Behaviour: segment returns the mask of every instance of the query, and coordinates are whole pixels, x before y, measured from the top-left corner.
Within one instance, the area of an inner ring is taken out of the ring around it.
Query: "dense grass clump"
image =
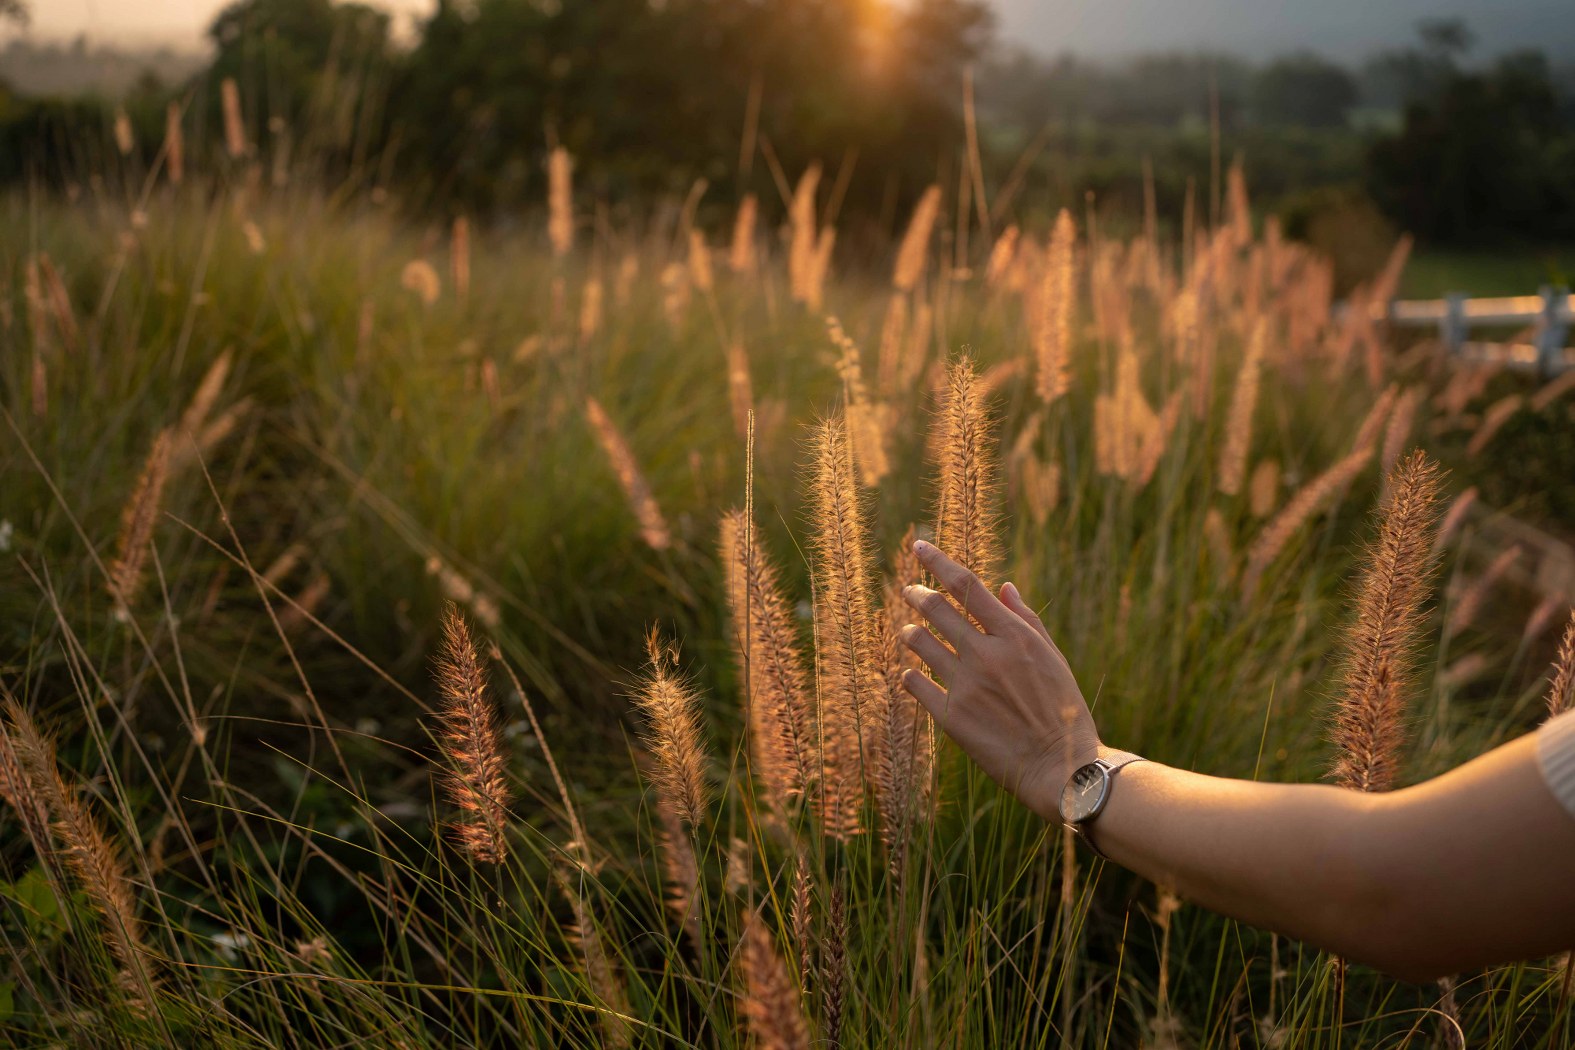
[[[1188,907],[1090,859],[960,760],[897,683],[915,658],[896,643],[918,535],[1034,601],[1079,675],[1105,740],[1177,766],[1246,778],[1315,779],[1337,761],[1343,783],[1372,789],[1425,777],[1535,724],[1544,712],[1543,653],[1567,615],[1567,597],[1526,598],[1470,549],[1473,517],[1415,445],[1489,427],[1488,383],[1395,348],[1359,309],[1332,320],[1328,264],[1253,222],[1240,187],[1222,228],[1115,241],[1061,214],[1049,230],[1011,228],[967,258],[942,233],[958,222],[939,188],[925,195],[890,263],[839,259],[815,171],[799,181],[777,232],[749,198],[725,239],[689,219],[627,235],[575,205],[568,155],[555,158],[545,230],[412,229],[363,196],[158,185],[139,201],[3,202],[0,506],[0,797],[0,1030],[12,1044],[268,1046],[1343,1046],[1548,1046],[1568,1008],[1568,960],[1523,963],[1417,989]],[[1561,407],[1567,384],[1514,404],[1516,418]],[[1568,705],[1569,635],[1549,705]],[[1427,582],[1439,557],[1452,584],[1433,602]],[[1361,294],[1387,298],[1398,263]],[[1370,547],[1352,610],[1346,579]]]

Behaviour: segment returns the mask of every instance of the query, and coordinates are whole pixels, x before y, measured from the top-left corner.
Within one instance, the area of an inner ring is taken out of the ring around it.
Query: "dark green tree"
[[[1319,128],[1336,128],[1344,125],[1351,110],[1359,100],[1359,90],[1354,79],[1346,69],[1310,52],[1301,52],[1277,58],[1257,73],[1252,83],[1252,111],[1257,120],[1264,123]]]

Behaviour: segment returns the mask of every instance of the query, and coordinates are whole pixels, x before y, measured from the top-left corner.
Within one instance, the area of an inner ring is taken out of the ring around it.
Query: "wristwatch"
[[[1062,820],[1094,853],[1104,859],[1105,855],[1091,840],[1088,828],[1104,809],[1109,799],[1115,775],[1126,766],[1145,759],[1134,754],[1112,750],[1075,770],[1063,790],[1059,808]]]

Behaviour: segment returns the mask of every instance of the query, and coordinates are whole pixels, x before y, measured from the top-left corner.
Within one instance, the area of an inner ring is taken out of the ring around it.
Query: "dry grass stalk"
[[[894,556],[892,574],[886,581],[881,619],[881,655],[884,674],[884,746],[875,781],[881,819],[881,835],[891,871],[896,874],[903,870],[910,829],[918,814],[918,804],[929,784],[932,755],[931,725],[928,714],[900,684],[905,670],[921,670],[921,663],[899,639],[899,631],[913,620],[902,593],[906,587],[922,581],[923,569],[912,549],[917,530],[910,524]]]
[[[905,293],[912,292],[922,276],[928,260],[930,241],[940,209],[942,191],[938,185],[931,185],[924,192],[915,208],[897,254],[893,272],[892,283],[894,290]]]
[[[1466,451],[1469,457],[1475,457],[1485,450],[1506,423],[1518,413],[1525,403],[1524,397],[1518,394],[1511,394],[1495,402],[1483,413],[1482,420],[1468,444]]]
[[[762,1050],[809,1050],[810,1042],[808,1027],[801,1008],[798,991],[766,925],[755,908],[745,910],[740,959],[743,973],[744,989],[742,1009],[755,1045]]]
[[[734,418],[735,428],[740,437],[747,436],[750,415],[754,412],[754,403],[749,356],[742,342],[735,340],[728,343],[726,350],[730,407]]]
[[[1344,687],[1331,734],[1340,753],[1332,774],[1342,786],[1361,791],[1388,791],[1396,777],[1404,734],[1404,704],[1415,674],[1415,655],[1425,623],[1425,605],[1436,560],[1432,555],[1442,472],[1418,450],[1409,455],[1393,474],[1382,507],[1378,538],[1368,553],[1357,595],[1356,616],[1345,637],[1342,676]]]
[[[817,242],[815,197],[821,175],[821,169],[818,163],[810,166],[801,177],[796,187],[789,207],[790,241],[788,262],[790,293],[794,301],[806,302],[809,296],[809,287],[815,262]]]
[[[1561,615],[1570,607],[1570,603],[1563,595],[1545,597],[1533,610],[1523,627],[1522,644],[1528,644],[1539,638],[1557,616]]]
[[[573,248],[574,230],[572,191],[573,160],[565,148],[558,146],[551,151],[547,162],[548,182],[548,216],[547,231],[549,242],[555,257],[562,260]]]
[[[14,807],[23,818],[45,811],[51,819],[50,828],[59,856],[85,892],[89,904],[103,919],[106,945],[118,969],[117,984],[131,999],[130,1005],[140,1012],[147,1008],[145,996],[156,988],[149,951],[138,916],[135,891],[119,844],[109,835],[75,785],[68,783],[56,761],[53,746],[21,704],[7,694],[4,705],[6,718],[4,735],[15,765],[26,785],[23,807]]]
[[[993,422],[972,358],[963,353],[947,369],[947,380],[932,427],[938,475],[935,531],[936,545],[980,577],[986,586],[993,586],[1002,559],[998,535],[997,490],[990,435]]]
[[[1256,518],[1265,518],[1272,512],[1278,501],[1280,478],[1280,465],[1276,459],[1266,459],[1259,462],[1252,473],[1248,488],[1250,513]]]
[[[467,216],[457,216],[452,223],[450,247],[450,267],[456,295],[462,301],[468,299],[471,276],[471,243],[470,226]]]
[[[1522,553],[1521,547],[1512,545],[1498,553],[1482,574],[1462,590],[1452,606],[1444,630],[1445,637],[1452,637],[1472,625],[1492,589],[1519,559]]]
[[[658,795],[684,823],[692,827],[701,822],[707,807],[706,756],[702,741],[698,699],[692,687],[678,675],[676,650],[662,640],[654,628],[647,637],[648,669],[633,698],[648,720],[642,739],[655,761],[648,775]]]
[[[40,420],[48,416],[48,371],[42,354],[35,350],[32,356],[30,374],[30,405],[34,416]]]
[[[40,332],[45,314],[52,325],[61,346],[67,353],[76,351],[80,345],[80,330],[66,285],[48,253],[40,251],[28,261],[25,281],[30,320],[36,337]]]
[[[832,342],[839,349],[838,372],[843,384],[848,429],[862,484],[872,487],[878,485],[890,469],[882,407],[873,402],[864,381],[860,352],[857,345],[846,333],[837,318],[827,318],[828,331]]]
[[[181,109],[178,102],[171,100],[166,109],[164,151],[167,176],[171,184],[177,186],[181,185],[184,179],[185,167],[185,151]]]
[[[667,889],[666,902],[669,910],[697,950],[701,948],[703,941],[696,893],[699,885],[699,874],[691,838],[680,817],[663,794],[657,793],[656,810],[660,825],[658,840]]]
[[[425,564],[427,574],[436,578],[444,598],[449,601],[465,607],[490,630],[496,630],[502,620],[496,603],[488,596],[478,591],[464,575],[434,552],[429,554]]]
[[[1235,556],[1229,529],[1219,509],[1211,506],[1204,517],[1204,536],[1211,560],[1221,579],[1227,580],[1232,577]]]
[[[113,123],[113,136],[117,149],[121,156],[129,156],[135,148],[135,138],[130,119],[122,105],[116,107]]]
[[[115,557],[109,566],[108,591],[121,612],[129,610],[134,602],[144,577],[149,547],[162,506],[163,492],[167,481],[173,440],[171,432],[167,427],[156,435],[133,492],[123,510]]]
[[[735,275],[744,275],[754,270],[756,263],[755,232],[758,213],[758,200],[754,194],[747,194],[742,200],[736,213],[729,254],[729,268]]]
[[[1527,406],[1534,412],[1543,412],[1557,400],[1575,389],[1575,368],[1571,368],[1547,383],[1528,399]]]
[[[749,844],[740,836],[732,836],[725,856],[723,886],[728,893],[740,896],[748,894],[753,889],[753,864]]]
[[[1261,318],[1254,326],[1237,378],[1226,423],[1224,440],[1220,455],[1217,484],[1221,494],[1234,497],[1240,494],[1245,480],[1246,466],[1251,443],[1253,419],[1258,401],[1262,369],[1268,343],[1268,321]]]
[[[813,478],[810,505],[814,520],[812,547],[814,555],[816,644],[819,660],[819,726],[822,789],[819,796],[821,823],[826,833],[843,840],[859,832],[866,771],[874,773],[880,752],[878,706],[882,688],[875,617],[870,594],[871,581],[869,543],[846,426],[841,417],[830,417],[817,426],[812,444]]]
[[[175,431],[179,438],[171,450],[171,470],[178,469],[186,464],[192,453],[192,445],[196,443],[200,450],[210,414],[222,392],[232,366],[232,350],[226,349],[214,361],[202,378]],[[238,421],[238,417],[229,422],[224,431],[218,434],[212,444],[225,437]]]
[[[1255,596],[1262,576],[1304,524],[1320,511],[1327,502],[1354,480],[1369,463],[1374,453],[1371,445],[1357,448],[1335,464],[1302,486],[1261,530],[1247,550],[1242,579],[1243,600],[1250,600]]]
[[[587,396],[584,414],[616,475],[631,511],[638,522],[642,538],[653,550],[666,550],[672,545],[672,537],[665,518],[624,436],[595,397]]]
[[[449,767],[443,783],[447,795],[460,814],[450,827],[457,845],[477,862],[499,864],[506,858],[510,792],[506,774],[507,756],[498,724],[497,710],[489,694],[486,674],[468,625],[453,602],[445,605],[442,623],[442,641],[435,672],[443,702],[439,710],[441,729],[439,740]]]
[[[1573,613],[1563,635],[1553,667],[1553,674],[1546,700],[1550,719],[1575,708],[1575,613]]]
[[[703,294],[711,294],[714,289],[714,273],[710,248],[700,230],[691,228],[689,232],[689,242],[688,265],[691,282],[694,288]]]
[[[879,390],[883,396],[890,397],[896,395],[908,318],[908,297],[900,293],[892,293],[882,324],[879,347],[877,381]]]
[[[792,607],[784,594],[776,567],[772,564],[755,529],[740,510],[724,515],[721,531],[722,560],[725,568],[735,654],[741,671],[745,672],[746,716],[753,739],[752,766],[765,785],[768,802],[784,813],[789,799],[802,794],[816,773],[814,718],[810,686],[796,632]]]
[[[1050,404],[1069,390],[1073,333],[1076,307],[1075,261],[1076,229],[1069,210],[1062,209],[1058,215],[1052,234],[1042,282],[1039,290],[1033,337],[1037,364],[1037,392],[1045,404]]]
[[[279,614],[278,619],[280,630],[287,634],[293,633],[306,625],[329,595],[331,588],[330,578],[325,572],[319,571],[312,576],[304,587]]]

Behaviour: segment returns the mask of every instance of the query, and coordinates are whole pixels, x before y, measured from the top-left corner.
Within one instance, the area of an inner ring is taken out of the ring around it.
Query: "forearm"
[[[1368,795],[1324,785],[1276,785],[1214,778],[1144,762],[1121,771],[1109,804],[1093,826],[1094,840],[1111,859],[1205,907],[1415,980],[1487,963],[1543,955],[1575,946],[1575,927],[1564,889],[1575,853],[1575,827],[1539,779],[1531,738],[1522,738],[1427,784],[1384,795]]]

